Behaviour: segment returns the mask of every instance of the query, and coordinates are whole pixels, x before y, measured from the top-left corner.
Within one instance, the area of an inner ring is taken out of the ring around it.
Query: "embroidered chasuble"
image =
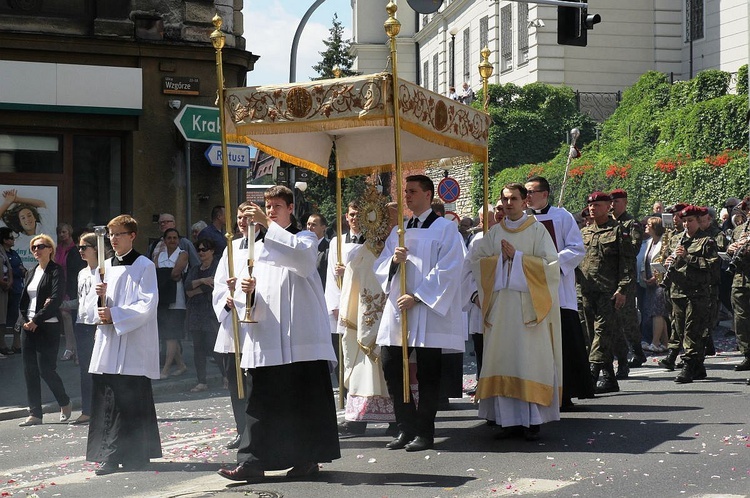
[[[476,395],[480,405],[480,415],[506,426],[538,424],[559,419],[559,402],[562,383],[562,357],[558,287],[560,276],[557,250],[546,228],[533,217],[525,214],[517,221],[506,219],[496,225],[476,244],[469,257],[469,263],[477,285],[485,327],[483,364]],[[506,240],[516,248],[514,259],[504,262],[501,250],[501,240]]]

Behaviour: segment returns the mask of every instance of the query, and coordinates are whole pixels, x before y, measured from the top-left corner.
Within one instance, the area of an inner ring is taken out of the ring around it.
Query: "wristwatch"
[[[413,296],[414,301],[418,304],[422,303],[421,298],[420,300],[417,296]]]

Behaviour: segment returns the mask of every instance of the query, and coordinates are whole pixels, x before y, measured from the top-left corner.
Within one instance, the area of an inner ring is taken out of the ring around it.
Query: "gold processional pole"
[[[489,48],[485,46],[480,52],[482,59],[479,65],[479,72],[482,79],[483,89],[483,109],[485,113],[488,111],[489,98],[488,91],[488,79],[493,75],[493,66],[488,60],[491,52]],[[487,232],[489,224],[488,216],[489,216],[488,204],[489,200],[489,182],[488,178],[489,148],[489,140],[485,150],[483,174],[483,190],[484,194],[483,211],[483,233]]]
[[[342,253],[342,186],[340,174],[340,166],[338,152],[336,149],[335,160],[336,192],[337,234],[337,262],[339,266],[343,261]],[[344,373],[343,350],[343,334],[338,334],[338,381],[339,385],[338,400],[338,409],[344,409]],[[341,75],[341,68],[337,65],[332,68],[334,76],[338,79]],[[336,284],[340,290],[342,286],[342,278],[336,274]],[[337,319],[336,328],[338,323]]]
[[[219,115],[221,142],[224,201],[227,213],[233,212],[230,209],[231,203],[229,183],[229,175],[227,157],[227,143],[225,126],[224,81],[223,73],[222,50],[225,44],[225,36],[220,29],[223,22],[221,17],[217,14],[212,19],[215,29],[210,36],[213,45],[216,51],[217,95],[219,110]],[[239,335],[239,322],[236,310],[234,307],[232,313],[233,336],[238,395],[241,400],[245,396],[244,389],[243,375],[240,365],[241,345]],[[225,236],[227,243],[226,249],[228,266],[228,274],[230,279],[234,278],[233,254],[231,216],[226,216],[226,231]],[[249,240],[248,244],[255,242]]]
[[[397,69],[397,57],[396,38],[400,31],[401,23],[396,19],[395,14],[399,7],[390,0],[386,7],[388,18],[384,24],[385,31],[390,41],[390,52],[392,71],[393,108],[393,122],[395,153],[396,181],[398,196],[398,245],[403,248],[405,244],[405,234],[403,218],[403,186],[401,156],[400,127],[399,84]],[[403,402],[410,402],[410,387],[408,353],[408,331],[407,314],[405,310],[401,315],[401,336],[403,371]],[[405,263],[399,263],[400,285],[402,295],[406,294],[406,282]]]

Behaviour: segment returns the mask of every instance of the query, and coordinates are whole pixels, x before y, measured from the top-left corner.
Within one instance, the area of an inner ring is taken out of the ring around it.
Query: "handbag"
[[[157,278],[157,282],[159,297],[159,307],[167,307],[176,301],[177,289],[177,282],[171,278],[172,268],[156,268]]]

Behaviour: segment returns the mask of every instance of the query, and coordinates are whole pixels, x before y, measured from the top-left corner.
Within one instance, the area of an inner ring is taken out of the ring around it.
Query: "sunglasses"
[[[94,246],[88,245],[82,245],[78,246],[78,248],[79,251],[84,251],[88,248],[95,248]]]
[[[201,252],[206,252],[211,251],[211,249],[203,247],[201,247],[197,249],[197,251],[203,253]]]
[[[45,244],[38,244],[36,245],[32,245],[31,248],[32,251],[46,249],[44,248],[48,248],[52,247]]]

